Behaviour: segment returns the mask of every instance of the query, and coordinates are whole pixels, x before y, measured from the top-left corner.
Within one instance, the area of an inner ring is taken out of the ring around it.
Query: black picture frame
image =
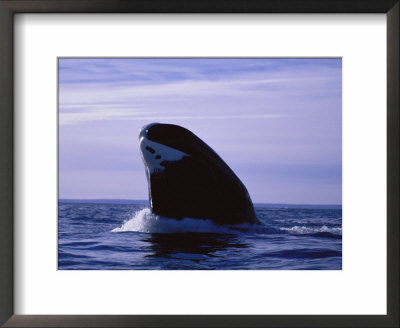
[[[197,327],[379,327],[399,327],[399,149],[399,7],[399,0],[197,0],[48,0],[0,0],[0,186],[0,324],[6,327]],[[13,88],[13,18],[15,13],[385,13],[387,17],[387,315],[254,315],[248,316],[208,315],[131,315],[14,315],[13,296],[14,273],[13,268],[14,163]]]

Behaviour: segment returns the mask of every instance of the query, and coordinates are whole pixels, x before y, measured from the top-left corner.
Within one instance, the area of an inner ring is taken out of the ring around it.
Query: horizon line
[[[58,198],[58,201],[106,201],[110,202],[114,201],[135,202],[140,202],[149,203],[149,200],[143,199],[137,199],[115,198]],[[291,203],[269,202],[261,202],[255,201],[257,202],[253,202],[253,205],[283,205],[294,206],[298,205],[299,206],[338,206],[342,207],[342,204],[328,203],[321,204],[303,203]]]

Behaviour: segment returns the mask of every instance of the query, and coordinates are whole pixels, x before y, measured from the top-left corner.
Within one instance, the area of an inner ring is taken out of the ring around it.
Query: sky
[[[59,199],[126,199],[139,200],[148,199],[148,189],[144,166],[139,151],[138,135],[141,127],[152,122],[177,124],[189,129],[215,150],[232,169],[245,185],[253,201],[257,203],[316,204],[342,204],[342,64],[340,58],[311,59],[232,58],[60,58],[58,63],[59,95]]]

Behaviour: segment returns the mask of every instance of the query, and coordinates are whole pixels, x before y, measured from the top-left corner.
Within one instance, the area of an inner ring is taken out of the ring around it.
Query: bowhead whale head
[[[151,174],[161,174],[161,172],[165,170],[167,163],[179,161],[186,156],[190,156],[187,152],[187,146],[184,145],[186,139],[184,135],[192,133],[189,131],[176,125],[166,124],[152,123],[143,127],[140,132],[139,137],[140,148],[143,160],[145,164],[148,178],[149,178]]]
[[[236,175],[215,151],[189,130],[177,125],[169,124],[151,123],[141,129],[139,135],[139,141],[142,158],[145,165],[149,188],[149,195],[152,211],[157,214],[168,217],[181,218],[185,217],[210,219],[222,224],[228,223],[257,222],[255,216],[254,209],[246,188]]]
[[[212,149],[193,133],[187,129],[177,125],[169,124],[151,123],[142,128],[139,135],[140,148],[143,160],[145,164],[151,173],[161,173],[170,162],[179,161],[186,157],[190,157],[194,158],[198,161],[204,161],[212,165],[222,166],[233,174],[229,167],[222,160]]]

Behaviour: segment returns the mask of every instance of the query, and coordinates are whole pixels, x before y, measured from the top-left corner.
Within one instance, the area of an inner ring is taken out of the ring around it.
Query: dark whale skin
[[[180,219],[187,217],[199,219],[209,219],[218,224],[260,223],[256,217],[252,201],[245,186],[218,154],[199,138],[187,129],[176,125],[153,123],[143,127],[138,139],[152,142],[153,147],[146,147],[141,143],[142,158],[147,169],[147,175],[149,186],[149,195],[152,213],[166,217]],[[164,160],[157,150],[157,143],[187,154],[178,160]],[[148,171],[149,161],[153,161],[153,157],[158,159],[162,169],[152,172]]]

